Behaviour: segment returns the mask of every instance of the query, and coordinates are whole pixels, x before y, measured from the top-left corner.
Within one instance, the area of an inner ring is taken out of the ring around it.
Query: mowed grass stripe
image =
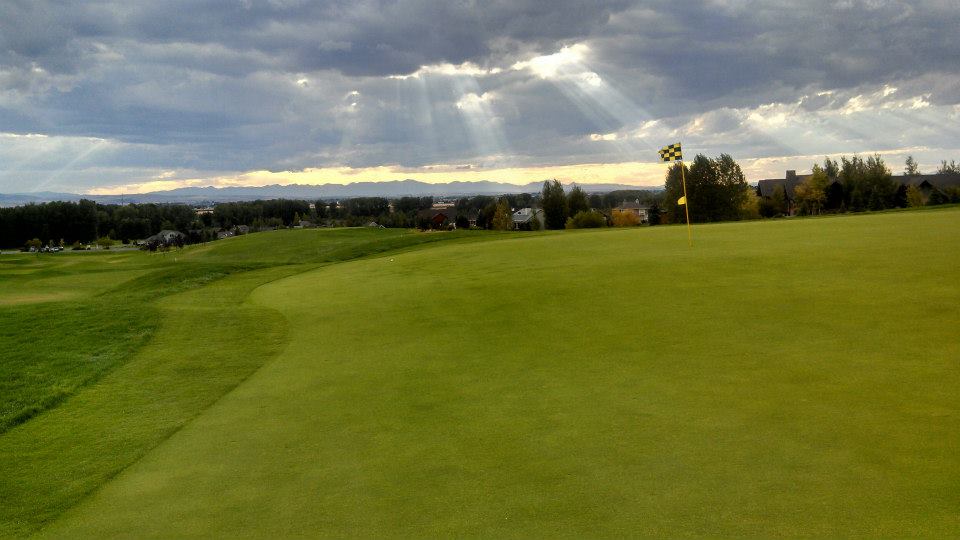
[[[368,536],[594,536],[683,535],[954,536],[960,533],[960,501],[958,329],[960,212],[951,211],[696,227],[694,249],[687,249],[682,228],[581,232],[434,249],[328,267],[277,281],[254,291],[254,301],[286,315],[290,339],[282,355],[46,531],[51,536]]]

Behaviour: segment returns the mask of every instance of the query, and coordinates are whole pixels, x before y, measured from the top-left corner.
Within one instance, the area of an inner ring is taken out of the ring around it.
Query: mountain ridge
[[[193,204],[247,201],[261,199],[293,198],[302,199],[331,199],[379,196],[389,198],[408,196],[427,196],[442,197],[531,193],[539,193],[544,182],[533,182],[521,185],[487,180],[477,181],[456,181],[444,183],[430,183],[409,179],[378,182],[367,181],[344,184],[275,184],[264,186],[232,186],[220,187],[210,186],[184,187],[167,190],[135,194],[110,194],[100,195],[48,192],[0,194],[0,205],[4,206],[55,201],[73,201],[87,199],[102,203],[184,203]],[[567,190],[578,184],[585,192],[596,193],[623,190],[661,190],[660,186],[636,186],[624,184],[584,183],[569,183],[563,185]]]

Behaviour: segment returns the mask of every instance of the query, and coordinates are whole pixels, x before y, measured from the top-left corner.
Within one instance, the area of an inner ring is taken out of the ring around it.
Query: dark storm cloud
[[[875,1],[748,2],[744,1],[687,3],[679,10],[637,7],[616,18],[611,35],[597,40],[598,55],[616,71],[631,70],[641,79],[644,72],[666,75],[672,91],[690,105],[711,108],[715,106],[743,106],[795,97],[799,90],[846,88],[912,78],[931,72],[960,73],[960,41],[954,37],[958,16],[955,3],[947,2]],[[635,39],[621,38],[633,30]]]
[[[603,1],[555,0],[548,2],[525,0],[489,2],[443,2],[416,0],[401,2],[360,0],[324,2],[219,0],[202,2],[176,1],[136,4],[125,2],[67,2],[16,0],[0,8],[4,57],[9,63],[40,62],[52,71],[70,71],[80,65],[89,40],[108,42],[125,38],[146,43],[217,44],[234,51],[256,51],[273,62],[276,68],[292,71],[335,69],[351,75],[381,75],[408,73],[427,63],[448,62],[457,64],[524,47],[551,47],[555,42],[585,37],[607,22],[611,13],[627,6],[624,0]],[[216,71],[215,59],[210,58],[209,68]]]
[[[700,130],[722,134],[745,151],[772,152],[784,149],[768,135],[742,128],[745,116],[734,111],[770,103],[798,103],[793,115],[838,111],[857,95],[890,85],[901,89],[890,99],[922,96],[932,105],[950,107],[960,102],[960,41],[954,35],[959,18],[954,2],[859,1],[755,2],[746,0],[666,2],[562,0],[444,1],[374,1],[227,0],[157,2],[9,0],[0,3],[0,132],[102,138],[133,147],[98,154],[101,166],[187,168],[199,170],[285,169],[335,165],[365,166],[394,163],[410,166],[470,160],[481,151],[501,150],[506,164],[615,160],[623,142],[591,142],[590,135],[634,130],[645,120],[662,119],[662,126],[680,127],[698,115]],[[589,51],[575,68],[602,81],[607,92],[583,98],[573,81],[510,67],[538,55],[550,55],[579,42]],[[405,79],[387,77],[414,74],[422,66],[467,63],[482,71],[458,75],[437,73]],[[459,101],[473,98],[491,118],[478,123]]]

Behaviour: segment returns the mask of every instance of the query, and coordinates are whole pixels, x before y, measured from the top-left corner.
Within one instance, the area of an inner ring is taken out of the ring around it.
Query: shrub
[[[621,227],[636,226],[641,223],[640,219],[634,212],[618,210],[614,209],[611,216],[612,225],[615,227]]]
[[[99,246],[104,249],[109,250],[111,246],[115,245],[115,241],[109,237],[105,236],[100,238],[96,241]]]
[[[567,219],[565,227],[568,229],[591,228],[597,228],[604,227],[607,225],[605,216],[599,212],[591,210],[589,211],[580,211],[574,216]]]

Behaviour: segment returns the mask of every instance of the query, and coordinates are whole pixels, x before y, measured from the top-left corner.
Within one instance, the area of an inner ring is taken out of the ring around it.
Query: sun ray
[[[495,115],[491,103],[495,98],[495,93],[482,91],[475,77],[468,75],[452,77],[451,82],[459,98],[456,103],[456,107],[472,141],[475,157],[491,161],[499,162],[503,160],[505,155],[507,146],[501,125],[501,119]]]
[[[104,139],[92,139],[93,143],[86,148],[80,151],[72,158],[57,169],[51,172],[36,184],[35,191],[42,191],[49,186],[56,180],[62,177],[65,172],[74,170],[74,166],[82,161],[99,152],[108,141]]]

